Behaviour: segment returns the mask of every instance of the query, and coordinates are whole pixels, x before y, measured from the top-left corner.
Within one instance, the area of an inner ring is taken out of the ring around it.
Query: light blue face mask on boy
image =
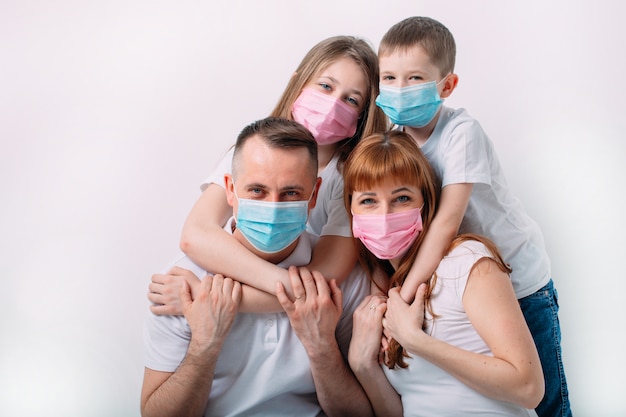
[[[380,85],[380,93],[376,100],[376,103],[393,123],[397,125],[422,128],[433,120],[443,101],[439,95],[437,87],[445,78],[438,83],[434,81],[422,83],[402,88]]]
[[[306,224],[308,217],[308,207],[310,199],[304,201],[272,202],[237,198],[238,202],[236,221],[236,226],[249,243],[258,250],[267,253],[276,253],[286,248],[298,238],[306,228]]]

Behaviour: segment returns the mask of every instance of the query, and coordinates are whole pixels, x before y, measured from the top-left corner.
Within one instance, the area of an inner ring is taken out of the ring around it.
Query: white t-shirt
[[[343,199],[343,177],[337,168],[338,156],[335,156],[319,175],[322,179],[315,208],[310,211],[309,218],[307,224],[307,231],[317,236],[330,235],[334,235],[346,237],[352,237],[350,226],[349,218],[344,206]],[[231,165],[234,148],[231,148],[228,152],[220,161],[218,165],[207,179],[200,185],[203,192],[209,184],[214,183],[224,188],[224,173],[231,173]]]
[[[550,264],[541,230],[535,221],[527,215],[520,201],[511,194],[492,142],[487,136],[477,121],[468,115],[464,109],[455,110],[444,106],[441,110],[437,124],[431,136],[421,148],[442,184],[442,188],[451,184],[470,183],[474,185],[464,217],[460,226],[459,233],[476,233],[487,237],[496,243],[505,261],[511,265],[512,269],[511,279],[518,299],[528,296],[547,284],[551,277]]]
[[[445,371],[409,351],[410,358],[404,358],[409,367],[403,369],[398,367],[392,370],[382,365],[385,374],[394,388],[401,396],[405,416],[449,416],[453,417],[473,415],[482,416],[536,416],[535,410],[528,410],[516,405],[487,397],[470,388]],[[473,327],[463,307],[462,299],[471,268],[480,259],[486,257],[492,258],[491,254],[482,243],[475,241],[467,241],[458,246],[445,256],[436,270],[437,280],[431,298],[432,311],[439,316],[434,319],[427,309],[425,331],[435,338],[466,350],[489,356],[494,356],[489,348]]]
[[[317,399],[308,357],[304,348],[292,329],[286,313],[254,314],[239,312],[225,341],[217,362],[213,383],[205,416],[312,416],[323,415]],[[183,316],[160,316],[149,314],[144,329],[145,366],[150,369],[173,373],[185,357],[191,336],[190,328]],[[352,314],[363,298],[369,294],[369,282],[358,266],[342,285],[344,306],[343,313],[338,324],[336,334],[339,346],[346,358],[352,331]],[[309,263],[315,237],[305,232],[300,238],[296,249],[278,266],[301,265]],[[189,269],[201,279],[206,273],[186,256],[182,255],[174,265]],[[231,219],[224,228],[230,232]]]

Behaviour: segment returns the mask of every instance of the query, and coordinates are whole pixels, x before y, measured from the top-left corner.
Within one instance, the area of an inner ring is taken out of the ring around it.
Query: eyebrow
[[[297,185],[289,185],[285,186],[280,189],[281,192],[287,191],[291,191],[295,190],[300,191],[304,191],[305,189],[303,186],[299,185],[295,184]],[[245,186],[247,190],[252,189],[257,189],[255,188],[263,189],[265,190],[269,188],[267,185],[259,183],[250,183]]]
[[[391,193],[393,194],[401,192],[407,192],[412,193],[414,192],[407,187],[401,187],[397,189],[392,191]]]

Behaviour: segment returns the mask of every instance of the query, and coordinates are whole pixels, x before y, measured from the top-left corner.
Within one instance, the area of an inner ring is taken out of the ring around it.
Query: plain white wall
[[[152,1],[142,0],[81,1],[3,0],[0,6],[0,208],[2,282],[0,293],[0,415],[137,416],[143,366],[141,332],[148,305],[146,294],[150,275],[164,267],[175,256],[182,222],[200,192],[198,186],[244,125],[269,113],[304,52],[321,39],[338,34],[362,35],[375,46],[389,26],[410,15],[430,15],[446,24],[457,38],[460,84],[447,105],[467,108],[481,123],[495,143],[512,188],[543,229],[553,263],[553,277],[560,294],[564,357],[574,412],[579,416],[617,416],[626,414],[625,303],[623,299],[626,168],[624,98],[624,6],[614,1],[443,1],[387,0],[375,2],[323,0],[307,3],[284,0],[253,2]]]

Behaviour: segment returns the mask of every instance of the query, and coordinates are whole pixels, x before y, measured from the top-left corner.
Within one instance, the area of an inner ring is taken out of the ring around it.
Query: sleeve
[[[345,237],[352,237],[350,226],[349,217],[344,206],[343,193],[344,184],[342,174],[334,168],[335,173],[333,173],[332,177],[323,179],[329,182],[328,187],[324,193],[319,197],[327,200],[319,203],[325,208],[327,216],[326,220],[321,227],[320,236],[329,235],[333,235]]]
[[[185,357],[191,337],[191,331],[186,320],[183,316],[178,316],[156,315],[150,312],[145,321],[143,331],[144,355],[144,363],[145,367],[158,371],[169,372],[174,372]],[[178,266],[192,271],[197,277],[202,278],[206,272],[203,270],[182,253],[166,270],[169,270],[173,266]]]
[[[186,354],[191,337],[191,333],[188,325],[184,317],[180,316],[160,316],[150,313],[146,319],[144,325],[143,335],[144,351],[144,364],[147,368],[158,371],[167,372],[174,372],[183,360]]]
[[[370,292],[370,281],[358,263],[349,276],[340,287],[343,294],[343,310],[336,329],[336,338],[342,355],[347,359],[348,351],[352,334],[353,322],[353,313],[363,300]]]
[[[442,187],[452,184],[466,183],[491,185],[491,154],[490,149],[491,145],[489,139],[477,121],[473,119],[466,119],[456,123],[452,122],[447,133],[443,133],[441,142],[442,168],[443,175],[442,182]]]
[[[225,187],[224,180],[224,174],[229,173],[230,175],[231,171],[232,159],[234,151],[234,145],[228,151],[222,158],[215,169],[212,172],[203,182],[200,187],[201,191],[204,191],[211,183],[215,183],[223,188]]]

